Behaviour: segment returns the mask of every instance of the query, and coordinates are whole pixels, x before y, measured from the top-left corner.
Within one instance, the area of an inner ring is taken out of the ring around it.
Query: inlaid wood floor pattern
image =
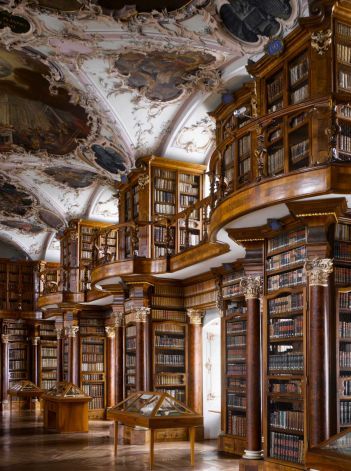
[[[90,433],[66,434],[45,433],[42,426],[42,417],[36,412],[14,412],[11,417],[8,412],[3,412],[0,416],[0,470],[23,471],[84,471],[88,470],[144,471],[149,470],[148,446],[137,446],[119,445],[117,460],[113,452],[113,439],[110,435],[110,423],[102,421],[89,421]],[[195,454],[195,467],[190,467],[189,442],[155,443],[155,463],[154,470],[159,471],[219,471],[224,470],[239,471],[238,461],[228,456],[219,455],[216,450],[216,441],[206,441],[202,443],[196,443]]]

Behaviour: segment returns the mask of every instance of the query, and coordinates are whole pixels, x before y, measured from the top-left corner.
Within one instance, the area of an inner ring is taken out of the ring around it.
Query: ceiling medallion
[[[30,31],[31,26],[29,22],[25,18],[21,16],[15,15],[4,10],[0,10],[0,29],[10,28],[11,32],[17,34],[24,34]]]

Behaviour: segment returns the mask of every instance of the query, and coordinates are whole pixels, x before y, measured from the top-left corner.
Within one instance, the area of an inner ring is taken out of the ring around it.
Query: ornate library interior
[[[115,469],[120,471],[169,470],[222,471],[351,471],[351,0],[129,0],[0,0],[0,469],[15,471],[55,471]]]

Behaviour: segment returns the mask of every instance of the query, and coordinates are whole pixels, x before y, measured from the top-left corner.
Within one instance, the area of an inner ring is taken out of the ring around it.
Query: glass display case
[[[7,393],[10,397],[10,411],[12,411],[12,402],[14,397],[21,398],[29,400],[29,407],[32,408],[32,398],[40,398],[44,392],[44,391],[37,386],[32,382],[28,380],[21,380],[11,385],[11,386],[7,391]]]
[[[334,436],[328,440],[313,448],[307,452],[306,459],[307,468],[320,471],[351,471],[351,427],[344,432]]]
[[[194,464],[194,454],[195,428],[203,425],[203,417],[190,409],[185,405],[167,393],[163,392],[135,392],[117,405],[109,409],[107,413],[107,417],[115,421],[115,454],[117,453],[118,431],[118,423],[133,427],[138,426],[144,427],[150,429],[150,466],[152,466],[154,461],[154,432],[158,429],[167,429],[183,427],[188,429],[191,446],[191,463]]]
[[[85,393],[77,386],[69,382],[64,381],[62,382],[58,382],[50,389],[44,395],[51,398],[69,399],[76,398],[85,398],[90,399],[90,397]]]

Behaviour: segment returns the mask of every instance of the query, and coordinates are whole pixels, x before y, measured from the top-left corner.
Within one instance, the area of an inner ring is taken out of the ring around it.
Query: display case
[[[306,464],[308,469],[312,469],[320,471],[351,471],[351,427],[344,432],[334,436],[333,437],[308,451],[306,455]]]
[[[12,412],[12,401],[14,397],[25,399],[28,399],[31,409],[32,402],[32,398],[40,398],[44,392],[44,391],[37,386],[29,380],[22,380],[13,384],[7,391],[7,393],[10,397],[10,409]]]

